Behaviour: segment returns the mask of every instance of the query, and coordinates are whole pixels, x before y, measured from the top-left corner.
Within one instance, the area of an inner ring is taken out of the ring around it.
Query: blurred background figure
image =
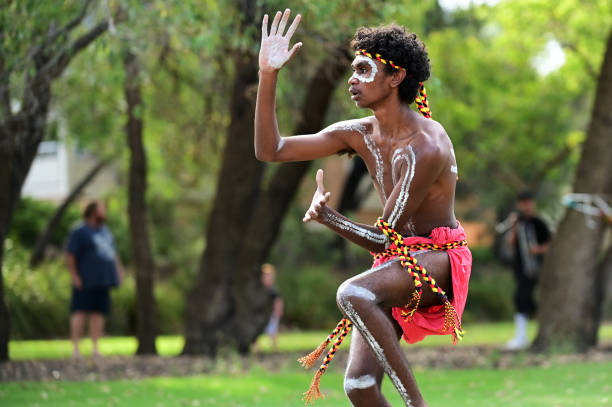
[[[517,195],[517,211],[511,213],[508,218],[497,226],[497,231],[505,234],[505,253],[512,259],[511,263],[513,268],[515,283],[515,291],[514,300],[516,312],[514,317],[515,325],[515,336],[506,343],[506,348],[510,350],[524,349],[528,345],[527,328],[528,317],[535,315],[536,303],[534,299],[534,291],[538,281],[539,271],[544,254],[548,249],[551,238],[551,233],[545,222],[536,215],[536,203],[531,192],[524,191]]]
[[[275,277],[276,271],[275,266],[269,263],[262,264],[262,283],[273,303],[272,314],[264,332],[270,337],[273,351],[278,351],[278,337],[279,325],[283,312],[283,301],[278,290],[275,286]]]
[[[73,357],[80,358],[79,342],[85,323],[86,316],[89,316],[89,329],[93,347],[93,356],[99,357],[98,340],[103,334],[104,326],[104,318],[110,313],[110,288],[118,285],[123,275],[123,269],[116,252],[113,236],[106,225],[106,209],[102,203],[95,201],[88,204],[83,213],[84,222],[70,232],[66,248],[66,263],[72,279],[72,296],[70,306],[71,315],[70,324],[70,331],[73,344]]]

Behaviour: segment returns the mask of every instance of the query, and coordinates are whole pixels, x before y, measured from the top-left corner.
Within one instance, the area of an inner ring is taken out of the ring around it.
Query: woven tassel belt
[[[414,282],[415,289],[410,302],[401,309],[401,315],[407,322],[411,322],[413,316],[420,304],[424,283],[428,285],[440,298],[445,308],[445,313],[443,331],[451,330],[453,344],[462,339],[464,335],[458,315],[444,291],[426,270],[410,253],[423,250],[440,251],[446,251],[468,245],[466,240],[448,242],[442,245],[430,243],[419,243],[411,245],[406,245],[402,236],[390,227],[386,221],[380,219],[375,223],[389,239],[393,245],[384,252],[373,254],[375,260],[398,257],[403,268],[410,274]],[[326,370],[341,344],[352,328],[352,322],[344,317],[327,338],[314,351],[298,360],[306,369],[313,366],[331,342],[337,338],[315,375],[309,388],[304,394],[303,400],[308,404],[313,401],[323,397],[319,387],[321,377]]]

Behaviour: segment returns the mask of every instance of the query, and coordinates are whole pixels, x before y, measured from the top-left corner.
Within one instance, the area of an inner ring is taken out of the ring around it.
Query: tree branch
[[[85,16],[88,8],[92,0],[85,0],[82,8],[77,16],[60,29],[50,29],[48,35],[43,40],[34,50],[30,52],[26,60],[27,61],[40,59],[40,58],[44,59],[44,51],[47,50],[48,46],[57,40],[62,35],[66,34],[71,31],[79,25]]]
[[[573,150],[570,146],[566,145],[559,151],[548,160],[541,165],[536,171],[530,183],[532,190],[538,190],[540,185],[548,172],[562,163],[569,157]]]
[[[598,74],[596,70],[592,65],[588,59],[587,56],[582,53],[575,44],[568,42],[560,42],[561,46],[570,50],[581,60],[586,69],[587,73],[594,81],[598,81]]]

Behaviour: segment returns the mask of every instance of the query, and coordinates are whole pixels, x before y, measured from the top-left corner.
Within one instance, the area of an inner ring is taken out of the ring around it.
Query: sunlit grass
[[[255,407],[259,406],[278,407],[304,406],[300,395],[309,385],[312,373],[289,369],[272,373],[258,367],[244,373],[226,374],[173,378],[163,377],[129,381],[13,383],[0,384],[0,401],[2,406],[122,406],[139,407],[192,406]],[[457,406],[554,407],[603,407],[612,404],[612,364],[581,363],[546,367],[503,370],[474,369],[466,370],[432,370],[416,369],[415,374],[422,392],[431,406],[453,405]],[[320,407],[350,406],[342,389],[342,372],[333,370],[326,373],[320,386],[326,397],[315,404]],[[392,405],[404,405],[389,381],[385,380],[383,389]]]
[[[53,359],[70,357],[72,353],[72,346],[70,340],[27,340],[25,341],[11,341],[9,345],[9,352],[11,360],[38,359]],[[501,323],[487,323],[469,324],[465,326],[466,334],[465,339],[457,346],[470,345],[503,345],[513,334],[513,324],[509,322]],[[312,349],[328,335],[327,331],[292,331],[279,334],[279,352],[297,352]],[[130,337],[106,337],[101,340],[100,349],[102,354],[108,356],[126,356],[135,354],[137,346],[136,338]],[[159,336],[156,343],[159,354],[163,356],[174,356],[179,354],[184,344],[183,338],[179,336]],[[451,345],[450,336],[431,336],[418,344],[405,346],[432,346]],[[605,341],[612,340],[612,324],[602,325],[600,332],[600,338]],[[271,343],[267,337],[263,336],[259,339],[259,346],[262,352],[271,352]],[[83,339],[81,343],[81,350],[86,356],[91,354],[91,343],[89,339]],[[536,335],[536,323],[530,323],[528,330],[531,339]]]

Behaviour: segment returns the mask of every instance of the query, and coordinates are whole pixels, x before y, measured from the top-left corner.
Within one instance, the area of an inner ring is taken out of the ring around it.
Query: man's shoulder
[[[350,119],[336,122],[326,127],[323,131],[330,133],[334,133],[338,134],[345,133],[356,133],[363,135],[366,133],[371,133],[375,119],[374,116],[369,116],[364,118]]]
[[[71,235],[78,235],[87,233],[88,231],[87,225],[83,222],[80,222],[73,227],[70,232]]]

